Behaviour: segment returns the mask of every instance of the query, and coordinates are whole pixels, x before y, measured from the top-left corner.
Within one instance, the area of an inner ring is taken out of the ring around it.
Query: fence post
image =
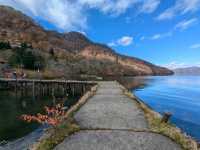
[[[167,123],[172,115],[170,112],[165,112],[163,115],[161,122],[166,123]]]

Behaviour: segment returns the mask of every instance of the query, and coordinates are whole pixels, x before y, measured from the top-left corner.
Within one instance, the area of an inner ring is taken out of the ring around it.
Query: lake
[[[175,124],[189,135],[193,136],[196,140],[200,141],[200,77],[198,76],[160,76],[158,77],[137,77],[132,80],[132,82],[137,83],[138,88],[132,87],[132,91],[136,94],[135,95],[141,99],[152,108],[156,111],[160,113],[167,112],[171,112],[173,115],[170,121]]]
[[[196,76],[162,76],[157,77],[138,77],[118,78],[114,78],[121,82],[125,86],[133,91],[135,95],[141,99],[152,108],[156,111],[160,113],[167,112],[171,112],[173,115],[170,121],[175,124],[179,127],[184,131],[199,141],[200,141],[200,81],[200,77]],[[13,140],[24,136],[36,129],[40,125],[36,124],[28,124],[20,120],[19,116],[23,114],[34,114],[39,112],[43,112],[43,107],[47,105],[50,106],[54,105],[54,102],[51,96],[32,97],[31,94],[27,96],[22,96],[13,92],[4,91],[0,91],[0,141],[5,140]],[[80,96],[70,97],[64,97],[57,92],[57,97],[56,102],[58,103],[62,102],[69,107],[76,103]]]
[[[72,96],[68,95],[68,96],[62,94],[58,92],[54,94],[56,94],[56,98],[52,98],[52,96],[43,96],[39,95],[33,97],[31,92],[26,95],[21,95],[19,90],[18,93],[10,91],[5,90],[1,90],[0,93],[0,142],[5,140],[6,141],[11,141],[24,136],[28,134],[33,131],[39,127],[39,124],[35,123],[27,123],[19,119],[22,114],[31,114],[31,115],[39,113],[44,113],[44,106],[53,106],[57,103],[63,103],[64,105],[65,106],[69,108],[77,102],[80,96],[81,95]]]

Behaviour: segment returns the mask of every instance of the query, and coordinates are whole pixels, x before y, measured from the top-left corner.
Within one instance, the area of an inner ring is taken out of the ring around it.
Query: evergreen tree
[[[11,49],[10,43],[8,42],[0,42],[0,50],[9,49]]]
[[[39,61],[40,64],[39,69],[41,69],[45,67],[45,62],[42,56],[38,55],[35,54],[33,49],[29,48],[32,47],[27,45],[29,44],[25,43],[22,43],[20,47],[18,47],[15,49],[15,53],[9,58],[9,64],[13,66],[20,65],[20,66],[24,66],[25,69],[33,69],[31,70],[35,69],[38,69],[38,67],[36,68],[36,67],[35,63],[36,65]]]

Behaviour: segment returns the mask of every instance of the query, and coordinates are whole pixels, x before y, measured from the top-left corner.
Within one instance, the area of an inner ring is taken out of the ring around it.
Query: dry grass
[[[62,78],[64,77],[64,74],[61,72],[54,70],[49,70],[45,69],[47,70],[42,71],[42,77],[45,79],[49,79]]]
[[[41,71],[38,73],[38,72],[33,70],[29,70],[23,69],[23,71],[27,74],[27,78],[34,79],[41,79],[39,78],[44,79],[54,79],[63,78],[64,75],[60,72],[54,70],[50,70],[46,69]],[[21,72],[21,69],[16,69],[18,68],[14,69],[19,71],[17,72]]]
[[[30,70],[24,70],[24,71],[27,75],[28,78],[35,79],[39,78],[38,72]]]
[[[161,122],[161,115],[155,112],[145,104],[141,101],[137,99],[134,95],[126,90],[124,90],[125,95],[126,95],[136,101],[139,107],[144,111],[145,115],[146,118],[149,124],[150,130],[153,132],[161,134],[166,136],[170,138],[177,143],[181,145],[184,150],[198,150],[197,142],[190,137],[188,136],[180,130],[180,129],[173,125],[169,123],[165,123]]]
[[[41,140],[36,149],[37,150],[52,150],[56,145],[60,143],[68,136],[78,131],[79,131],[79,126],[70,118],[69,118],[66,120],[56,128],[53,128],[49,129],[49,136],[46,138],[42,140]]]

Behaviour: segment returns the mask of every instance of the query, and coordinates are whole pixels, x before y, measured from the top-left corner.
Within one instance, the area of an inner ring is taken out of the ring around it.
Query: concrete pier
[[[76,113],[74,117],[77,122],[80,126],[81,130],[73,135],[68,137],[60,144],[54,150],[181,150],[181,147],[173,141],[165,136],[159,134],[153,133],[149,131],[148,124],[143,111],[137,106],[136,102],[132,100],[128,97],[124,95],[123,90],[120,85],[116,82],[100,82],[96,95],[89,99],[87,103]]]

